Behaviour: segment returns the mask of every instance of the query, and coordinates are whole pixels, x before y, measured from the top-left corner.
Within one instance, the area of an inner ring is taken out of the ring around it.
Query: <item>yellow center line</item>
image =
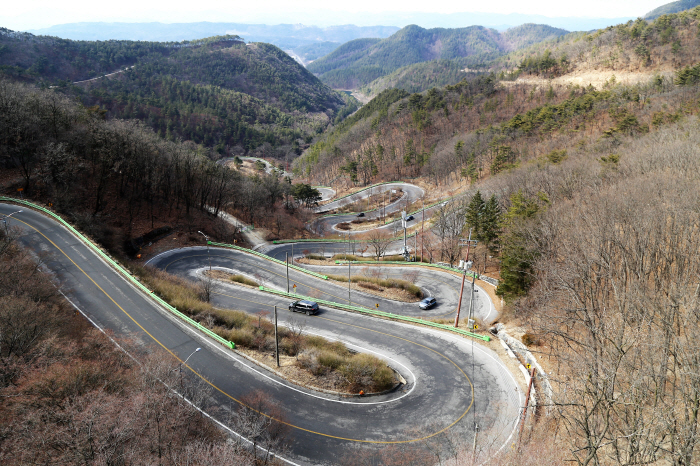
[[[257,267],[270,273],[286,280],[286,275],[279,274],[270,269],[260,266],[256,263],[251,262],[244,259],[234,259],[222,254],[215,254],[215,256],[232,260],[236,260],[242,263]],[[349,299],[341,297],[299,281],[298,283],[308,288],[333,297],[340,300],[340,302],[347,301]],[[193,257],[208,257],[208,255],[200,254],[190,254],[185,257],[178,258],[166,264],[163,270],[167,271],[168,267],[177,262]],[[446,313],[430,317],[432,318],[439,318],[451,315],[457,311],[457,306],[453,310]],[[437,278],[431,278],[442,283],[457,292],[457,290],[449,284]],[[334,286],[341,286],[336,283],[332,283]],[[380,266],[382,264],[376,264]]]
[[[154,341],[177,360],[190,370],[194,374],[221,394],[247,408],[270,419],[298,430],[329,438],[340,440],[362,443],[381,444],[400,444],[418,442],[436,436],[449,429],[461,420],[466,415],[473,405],[474,397],[474,387],[471,381],[466,374],[459,366],[446,356],[421,344],[399,337],[368,329],[364,329],[409,342],[430,350],[443,357],[453,364],[464,376],[470,384],[472,395],[471,402],[463,414],[456,420],[446,427],[436,432],[420,438],[392,441],[383,441],[347,438],[327,434],[298,426],[273,417],[263,412],[254,409],[226,392],[208,380],[202,375],[186,364],[172,351],[149,332],[133,317],[123,308],[87,273],[65,252],[38,229],[31,225],[17,218],[14,219],[24,224],[35,231],[55,247],[60,252],[79,270],[111,301],[145,333]],[[320,317],[320,318],[342,324],[342,322],[338,322],[331,319]],[[349,324],[344,324],[362,329],[364,328]]]

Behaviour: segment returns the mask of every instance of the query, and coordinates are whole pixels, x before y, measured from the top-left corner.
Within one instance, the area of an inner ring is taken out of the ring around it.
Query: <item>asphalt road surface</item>
[[[417,186],[406,183],[392,183],[365,189],[354,194],[323,205],[314,209],[315,213],[324,213],[341,207],[360,202],[370,196],[396,189],[402,189],[404,194],[398,199],[392,203],[388,204],[382,209],[365,212],[364,219],[369,220],[374,220],[379,218],[384,215],[389,215],[395,212],[400,211],[406,206],[419,200],[424,194],[424,190]],[[338,230],[334,227],[339,223],[348,222],[357,218],[358,213],[350,213],[350,214],[321,218],[314,222],[313,229],[326,235],[328,234],[349,233],[346,231]],[[357,232],[350,232],[351,235]]]
[[[321,195],[321,201],[326,201],[331,199],[336,195],[336,191],[331,188],[323,187],[318,187],[320,188],[316,188],[319,192]]]
[[[465,338],[430,329],[324,308],[315,317],[286,312],[288,300],[243,287],[231,285],[222,286],[215,296],[216,306],[242,310],[252,313],[278,306],[281,324],[292,318],[307,323],[306,331],[342,341],[355,350],[371,352],[384,359],[407,380],[407,384],[397,391],[383,396],[342,399],[290,384],[198,333],[167,312],[99,258],[92,250],[53,220],[24,207],[8,221],[9,226],[21,229],[20,242],[38,255],[62,292],[100,327],[149,345],[161,347],[182,361],[198,347],[204,348],[188,361],[185,382],[204,376],[213,388],[211,392],[212,414],[224,422],[226,409],[235,409],[240,398],[256,390],[264,391],[275,400],[290,428],[290,452],[286,458],[298,464],[334,464],[351,460],[357,449],[380,449],[389,444],[423,442],[448,433],[456,435],[470,446],[475,422],[479,426],[480,445],[502,446],[511,441],[523,399],[514,379],[491,351]],[[195,278],[209,263],[203,247],[197,260],[191,255],[191,269],[182,266],[182,272]],[[183,251],[158,256],[159,263],[177,267],[169,258],[176,260]],[[0,203],[0,215],[17,211],[17,206]],[[320,288],[323,282],[307,282],[306,286]],[[269,272],[279,274],[279,270],[268,266]]]
[[[353,290],[351,296],[353,302],[372,308],[376,303],[380,303],[380,309],[399,314],[420,317],[454,318],[457,308],[462,278],[446,271],[415,266],[385,266],[373,265],[367,266],[351,264],[351,275],[370,275],[382,278],[397,278],[411,281],[422,289],[425,296],[435,297],[439,304],[427,311],[418,310],[417,303],[401,303],[382,299],[369,294],[362,294]],[[300,258],[306,253],[327,254],[341,254],[347,251],[347,243],[287,243],[273,246],[264,251],[268,256],[284,261],[286,257]],[[473,316],[485,323],[491,323],[498,318],[497,312],[488,295],[478,284],[474,286]],[[335,266],[317,266],[305,264],[296,265],[321,274],[347,276],[348,270],[347,265]],[[471,282],[466,279],[460,315],[463,320],[468,314],[471,292]],[[339,289],[333,285],[333,296],[328,296],[328,300],[341,303],[348,303],[347,288],[343,286]],[[270,277],[270,283],[274,281],[278,289],[286,290],[286,276],[274,278]],[[300,274],[299,280],[308,281],[308,278]]]

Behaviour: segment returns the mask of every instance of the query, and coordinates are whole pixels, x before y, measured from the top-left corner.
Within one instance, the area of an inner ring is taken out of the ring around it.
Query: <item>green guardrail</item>
[[[103,259],[120,273],[131,281],[138,288],[146,293],[157,302],[170,312],[187,323],[225,346],[235,349],[235,343],[229,341],[190,318],[165,301],[143,284],[104,252],[90,240],[80,233],[60,216],[45,208],[28,201],[4,196],[0,196],[0,201],[10,202],[27,206],[42,212],[54,218],[87,245]]]
[[[430,267],[455,272],[462,274],[464,273],[463,269],[422,262],[411,262],[389,261],[378,261],[374,260],[362,261],[356,261],[336,260],[335,263],[340,265],[349,263],[361,265],[362,264],[396,265],[410,265]],[[479,274],[472,272],[466,272],[466,275],[478,279],[480,278]]]
[[[234,245],[222,243],[217,243],[208,241],[208,245],[228,248],[238,250],[243,252],[252,254],[267,260],[273,262],[283,265],[287,265],[285,262],[271,257],[262,253]],[[327,276],[302,268],[293,264],[289,264],[289,267],[299,271],[324,280],[328,280]]]
[[[321,304],[374,316],[382,317],[407,322],[416,323],[457,333],[485,341],[490,341],[490,337],[486,335],[481,335],[447,325],[428,321],[418,318],[394,314],[362,307],[328,301],[302,295],[280,291],[260,286],[259,290],[282,296],[298,299],[305,299],[314,301]]]
[[[327,243],[347,243],[347,240],[339,239],[292,239],[288,240],[273,240],[272,243],[275,244],[300,243],[326,242]]]
[[[302,243],[312,243],[316,242],[325,243],[346,243],[349,241],[342,239],[291,239],[289,240],[273,240],[272,243],[275,244]],[[389,237],[389,241],[396,241],[403,240],[403,236],[398,237],[390,238]],[[407,235],[406,238],[411,238],[417,235],[417,231]],[[365,241],[353,241],[353,243],[358,244]]]

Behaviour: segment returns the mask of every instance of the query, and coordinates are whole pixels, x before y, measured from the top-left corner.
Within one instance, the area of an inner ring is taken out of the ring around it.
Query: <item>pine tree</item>
[[[466,218],[466,223],[472,230],[472,234],[473,238],[479,238],[482,231],[482,217],[484,213],[485,203],[479,190],[478,189],[472,198],[467,209]]]
[[[501,230],[500,226],[501,220],[501,208],[495,196],[493,194],[485,204],[483,210],[480,223],[481,230],[477,239],[483,241],[490,251],[494,252],[498,250],[499,242],[499,237]]]

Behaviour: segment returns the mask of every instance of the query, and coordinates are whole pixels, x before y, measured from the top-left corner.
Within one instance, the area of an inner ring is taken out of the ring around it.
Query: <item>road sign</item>
[[[526,368],[529,369],[531,368],[531,364],[527,363],[529,364],[526,364]]]
[[[478,330],[479,327],[478,324],[474,324],[473,328],[475,329],[473,330]]]
[[[379,304],[377,302],[376,306],[377,310],[379,308]]]

